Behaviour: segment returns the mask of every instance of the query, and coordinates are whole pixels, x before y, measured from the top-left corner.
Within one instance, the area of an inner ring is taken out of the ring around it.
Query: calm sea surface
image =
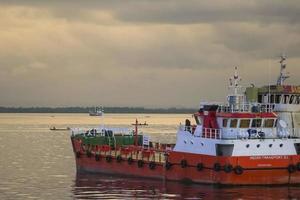
[[[158,180],[149,180],[142,178],[126,178],[118,176],[97,175],[87,174],[77,174],[76,171],[73,154],[68,131],[50,131],[49,128],[54,125],[58,128],[73,127],[96,127],[104,122],[107,126],[128,127],[138,118],[142,122],[147,122],[150,126],[142,128],[143,132],[149,134],[153,140],[164,142],[175,142],[175,137],[177,126],[187,118],[191,119],[191,115],[147,114],[106,114],[104,119],[97,117],[91,117],[86,114],[0,114],[0,199],[97,199],[208,199],[300,199],[300,187],[289,187],[285,186],[281,187],[220,187],[208,185],[192,184],[186,184],[174,182],[165,182]]]

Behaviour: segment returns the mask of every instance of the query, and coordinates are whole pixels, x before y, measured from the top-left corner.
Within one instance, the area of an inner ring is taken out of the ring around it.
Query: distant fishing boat
[[[102,116],[103,114],[103,109],[102,109],[95,107],[95,110],[89,111],[89,115],[92,116]]]
[[[54,126],[50,127],[50,130],[53,131],[65,131],[70,130],[70,127],[62,128],[57,128]]]

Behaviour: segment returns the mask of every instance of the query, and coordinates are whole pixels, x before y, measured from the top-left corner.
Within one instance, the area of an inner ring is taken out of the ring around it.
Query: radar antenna
[[[235,69],[234,76],[229,79],[230,83],[229,88],[231,90],[228,96],[227,95],[227,100],[229,104],[230,110],[235,111],[241,110],[243,108],[244,100],[244,94],[241,93],[242,86],[240,84],[241,79],[239,76],[237,67],[235,67]]]
[[[280,74],[277,81],[277,85],[283,85],[285,80],[291,76],[288,76],[288,72],[286,72],[286,67],[287,63],[286,65],[287,56],[283,54],[280,56],[281,60],[279,62],[281,66]]]
[[[238,73],[238,69],[236,66],[235,69],[234,76],[229,79],[230,83],[229,88],[232,89],[232,94],[235,95],[239,95],[239,94],[241,87],[239,83],[242,79],[239,77]]]

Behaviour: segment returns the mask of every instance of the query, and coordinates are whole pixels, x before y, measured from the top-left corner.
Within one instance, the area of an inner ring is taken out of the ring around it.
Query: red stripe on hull
[[[256,159],[256,160],[251,157],[220,157],[174,152],[170,153],[169,161],[173,164],[168,171],[163,165],[156,165],[155,169],[150,169],[148,164],[145,160],[144,167],[139,168],[136,160],[130,166],[126,160],[119,163],[114,158],[108,163],[103,156],[100,161],[96,161],[94,156],[90,158],[85,155],[81,155],[81,157],[76,159],[77,169],[91,172],[115,174],[135,176],[160,179],[173,180],[177,181],[188,180],[199,183],[204,183],[232,185],[266,185],[289,184],[300,184],[300,171],[297,171],[290,173],[287,168],[288,165],[293,162],[295,164],[300,160],[299,156],[288,156],[287,159],[275,159],[271,157]],[[237,164],[244,168],[243,173],[239,175],[233,171],[226,173],[223,168],[224,164],[231,164],[234,168]],[[221,171],[215,171],[214,167],[214,163],[218,163],[222,166]],[[179,162],[183,159],[187,160],[187,167],[183,168]],[[199,162],[204,163],[204,167],[200,172],[196,167]],[[267,163],[268,167],[259,167],[257,166],[262,163]]]
[[[161,165],[156,165],[155,169],[153,169],[153,170],[149,168],[148,163],[145,162],[143,167],[139,168],[136,161],[129,165],[127,161],[128,160],[123,160],[123,161],[119,163],[114,159],[111,160],[111,162],[107,162],[103,156],[99,161],[96,161],[94,157],[89,158],[84,155],[80,156],[82,157],[76,159],[76,161],[77,169],[80,170],[92,172],[104,173],[113,174],[127,175],[134,176],[146,177],[155,178],[159,178],[161,179],[165,176],[163,175],[164,167]]]

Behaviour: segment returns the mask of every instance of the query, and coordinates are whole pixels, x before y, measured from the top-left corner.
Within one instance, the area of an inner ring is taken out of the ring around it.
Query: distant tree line
[[[0,113],[87,113],[90,111],[96,109],[93,107],[0,107]],[[186,108],[154,108],[134,107],[104,107],[104,112],[107,113],[176,113],[181,114],[179,113],[186,114],[193,113],[197,111],[196,109]]]

